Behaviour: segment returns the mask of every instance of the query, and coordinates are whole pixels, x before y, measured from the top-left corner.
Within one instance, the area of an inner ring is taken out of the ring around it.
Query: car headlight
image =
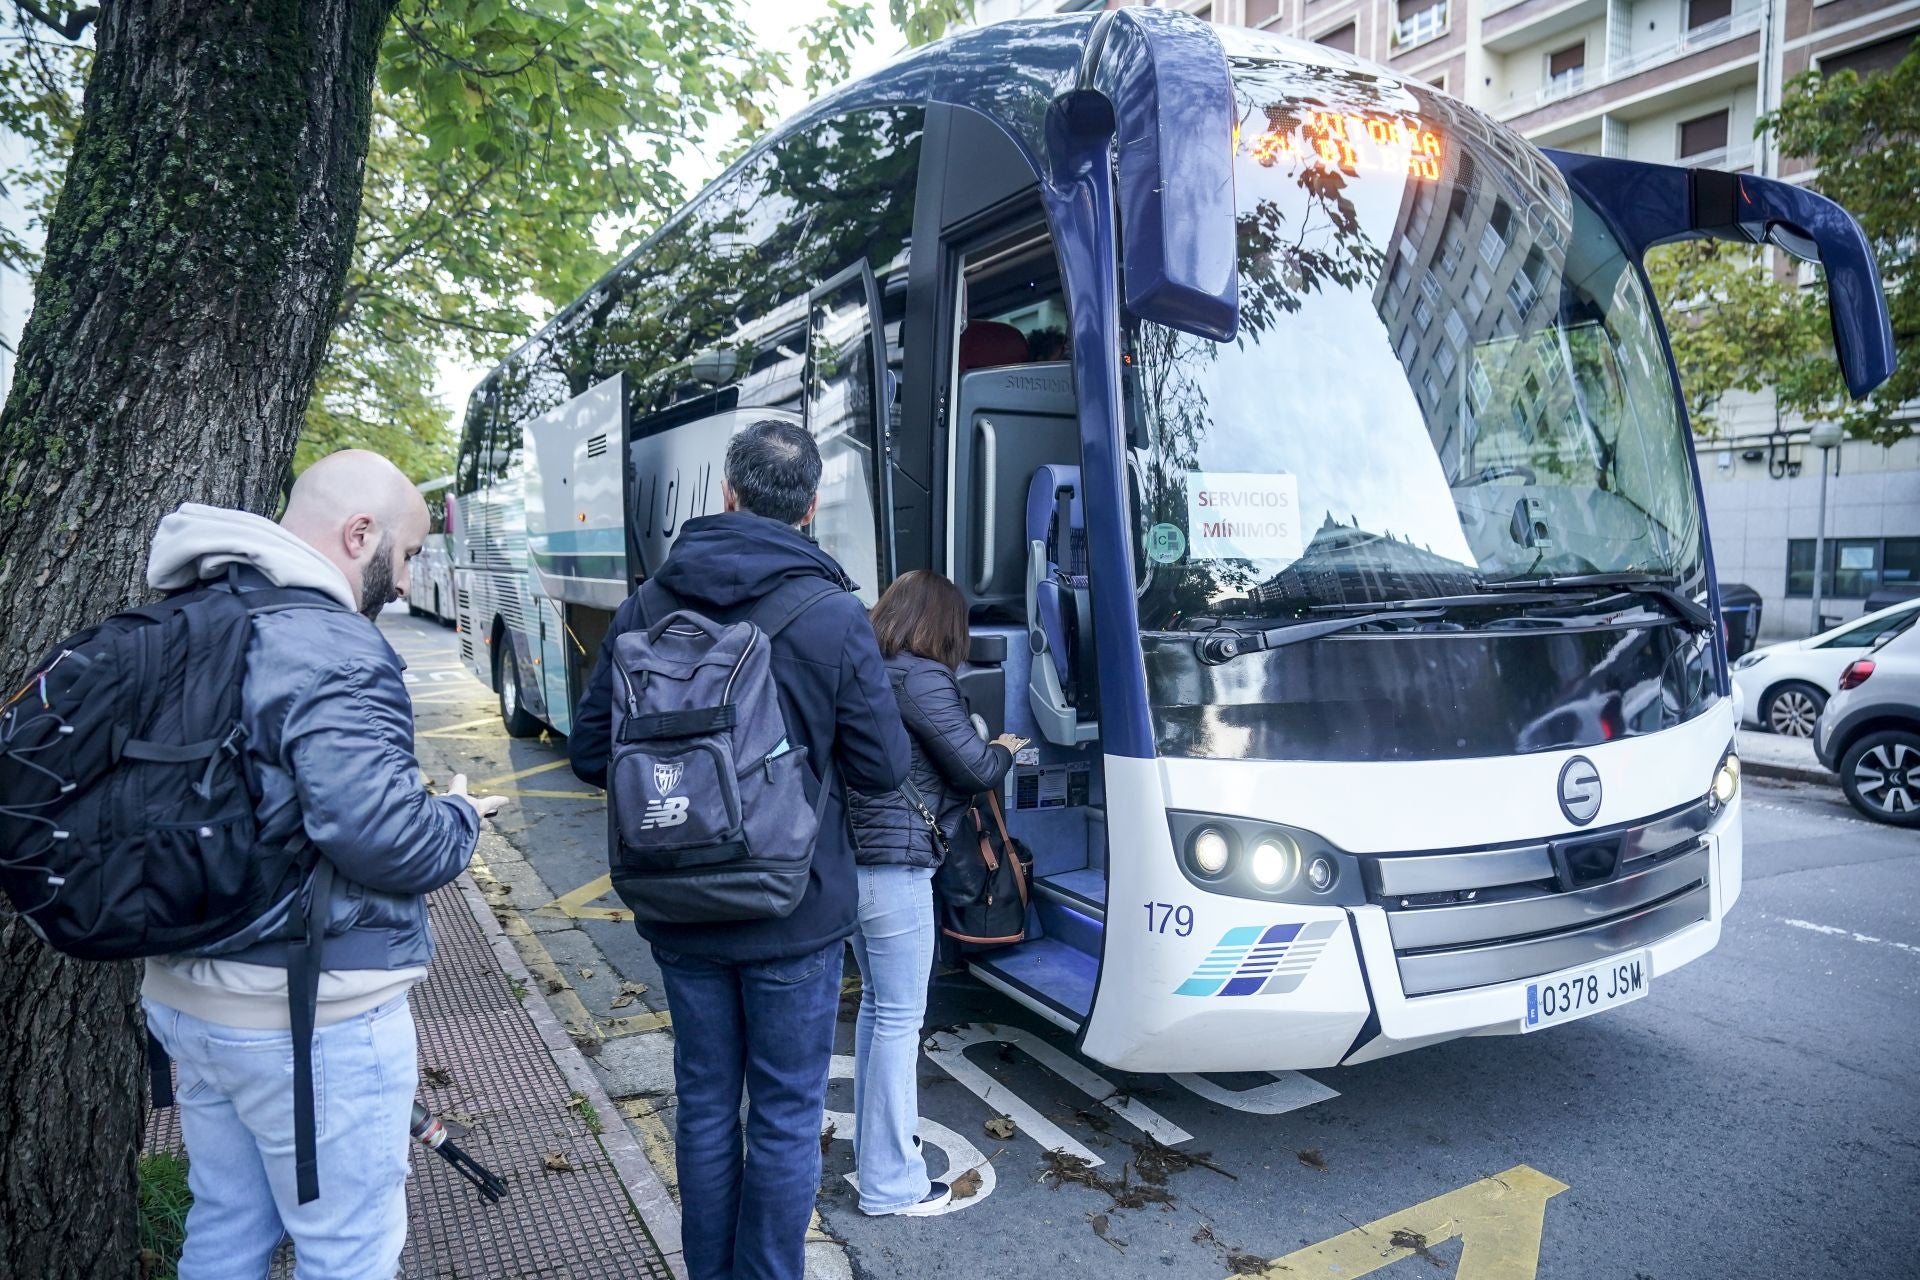
[[[1755,666],[1764,661],[1768,655],[1763,652],[1750,652],[1735,660],[1733,667],[1737,670],[1744,670]]]
[[[1357,861],[1322,838],[1304,830],[1237,818],[1176,812],[1169,815],[1180,870],[1195,884],[1212,892],[1256,899],[1324,905],[1357,905],[1366,901]]]

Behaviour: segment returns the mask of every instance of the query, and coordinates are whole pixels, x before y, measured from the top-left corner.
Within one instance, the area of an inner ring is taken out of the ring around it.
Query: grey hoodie
[[[263,614],[255,619],[242,711],[262,793],[257,810],[263,842],[285,841],[300,827],[337,870],[328,921],[318,1023],[341,1022],[404,992],[425,975],[432,950],[422,895],[455,879],[469,862],[479,819],[465,801],[428,794],[413,753],[411,706],[402,677],[403,663],[375,626],[358,613],[314,607]],[[229,565],[239,565],[242,586],[309,587],[354,609],[354,594],[342,573],[312,547],[271,521],[246,513],[189,503],[163,520],[151,548],[147,579],[155,589],[174,590],[227,575]],[[143,996],[209,1022],[234,1027],[272,1028],[288,1026],[284,943],[260,940],[280,931],[296,904],[291,899],[213,955],[175,956],[147,961]]]

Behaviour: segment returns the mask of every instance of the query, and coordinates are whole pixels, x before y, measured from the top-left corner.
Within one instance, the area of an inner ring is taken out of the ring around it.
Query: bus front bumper
[[[1699,905],[1689,911],[1686,899],[1676,899],[1671,908],[1683,913],[1684,923],[1623,947],[1607,933],[1613,926],[1600,926],[1587,941],[1591,951],[1566,967],[1507,981],[1424,994],[1408,994],[1402,962],[1419,958],[1396,954],[1386,911],[1376,906],[1352,908],[1349,914],[1360,959],[1368,977],[1377,1034],[1362,1036],[1341,1063],[1356,1064],[1459,1037],[1521,1034],[1528,1030],[1529,989],[1616,956],[1645,955],[1649,971],[1649,995],[1657,994],[1660,978],[1712,950],[1719,941],[1723,917],[1739,894],[1741,881],[1740,802],[1736,801],[1702,839],[1709,872]]]

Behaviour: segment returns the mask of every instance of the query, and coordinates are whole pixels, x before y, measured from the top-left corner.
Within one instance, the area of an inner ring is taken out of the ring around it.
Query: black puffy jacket
[[[1013,761],[1007,748],[981,741],[953,672],[939,662],[903,651],[885,662],[911,745],[910,781],[936,816],[949,841],[956,839],[967,805],[975,795],[998,788]],[[860,863],[936,867],[942,856],[925,823],[900,791],[850,795],[856,859]]]

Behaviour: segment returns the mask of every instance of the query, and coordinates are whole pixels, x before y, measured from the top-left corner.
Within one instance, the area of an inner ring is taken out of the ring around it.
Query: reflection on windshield
[[[1241,334],[1223,345],[1143,322],[1133,328],[1129,356],[1143,561],[1142,624],[1152,630],[1198,616],[1262,614],[1465,592],[1490,581],[1625,570],[1678,579],[1690,591],[1704,561],[1686,446],[1655,324],[1637,276],[1601,223],[1541,156],[1460,104],[1354,69],[1235,59]]]

